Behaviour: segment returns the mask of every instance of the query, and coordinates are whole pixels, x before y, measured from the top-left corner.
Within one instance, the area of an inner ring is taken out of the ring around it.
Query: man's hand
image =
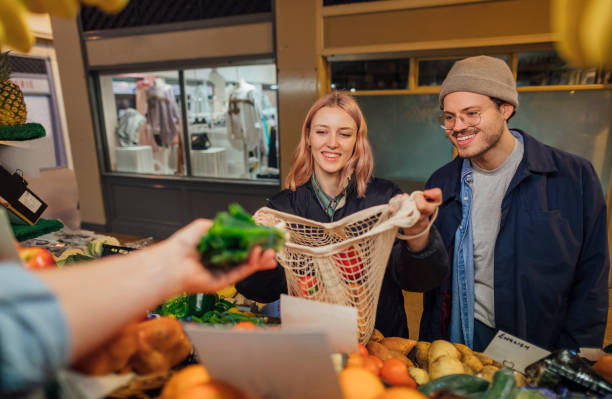
[[[167,271],[169,280],[175,281],[175,292],[195,293],[200,292],[213,292],[239,281],[257,271],[276,268],[275,251],[271,249],[262,252],[261,246],[254,248],[245,264],[234,267],[226,272],[217,272],[211,273],[201,262],[199,253],[196,247],[201,238],[212,225],[212,221],[204,219],[198,219],[180,230],[156,247],[156,253],[157,259],[151,259],[155,264],[159,264]]]
[[[442,201],[442,191],[438,188],[432,188],[420,193],[416,193],[413,197],[417,208],[421,214],[419,220],[411,227],[403,230],[403,234],[409,236],[413,236],[423,232],[429,226],[431,217]],[[429,239],[429,230],[424,234],[416,238],[406,240],[411,251],[418,252],[425,248]]]

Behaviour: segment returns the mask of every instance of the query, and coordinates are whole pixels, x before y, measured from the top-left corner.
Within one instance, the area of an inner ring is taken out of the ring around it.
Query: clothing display
[[[229,96],[229,101],[227,113],[227,128],[229,140],[237,149],[241,149],[245,144],[247,152],[262,144],[263,136],[263,128],[261,119],[261,113],[256,102],[256,87],[241,80],[237,84],[231,92]]]
[[[162,79],[156,79],[154,85],[147,90],[147,122],[151,125],[153,136],[159,136],[161,146],[166,147],[171,147],[179,131],[178,124],[180,118],[172,86],[165,84]]]
[[[386,336],[409,337],[402,289],[412,291],[426,291],[438,286],[449,271],[448,257],[436,229],[432,227],[429,243],[423,251],[416,253],[410,252],[405,241],[396,239],[386,269],[379,300],[375,327]],[[309,181],[295,190],[284,190],[272,197],[266,205],[271,208],[321,222],[330,222],[331,218],[320,204],[311,182]],[[358,198],[354,183],[348,185],[344,206],[336,209],[333,219],[338,220],[361,210],[377,205],[386,204],[394,196],[402,193],[398,186],[386,180],[373,178],[368,185],[365,197]],[[236,284],[237,290],[246,297],[261,302],[272,302],[278,299],[282,293],[287,293],[287,286],[284,269],[280,265],[273,270],[258,272]]]
[[[131,108],[127,108],[123,114],[119,119],[117,129],[117,134],[119,141],[119,146],[124,147],[138,145],[140,133],[140,131],[146,121],[145,117],[135,109]]]
[[[3,345],[0,354],[0,392],[18,392],[39,385],[50,379],[57,369],[66,365],[69,359],[68,330],[63,311],[55,297],[33,272],[27,270],[20,264],[0,263],[0,278],[4,283],[0,292],[0,342],[10,342],[10,345]]]
[[[501,203],[501,219],[494,251],[494,302],[495,328],[549,350],[561,348],[602,347],[608,309],[608,283],[609,261],[604,198],[599,180],[591,164],[582,158],[545,145],[520,130],[510,130],[516,138],[523,141],[524,154]],[[451,282],[468,281],[469,254],[460,251],[469,249],[456,239],[458,230],[465,230],[468,224],[464,214],[471,206],[464,201],[464,188],[471,183],[471,173],[464,159],[458,157],[434,173],[427,183],[427,187],[441,187],[444,197],[435,224],[439,229],[445,246],[454,260],[451,274],[440,287],[425,293],[420,335],[421,340],[448,339],[453,328],[461,341],[465,340],[465,326],[470,317],[469,308],[472,304],[464,302],[459,296],[469,293],[469,284],[459,289]]]

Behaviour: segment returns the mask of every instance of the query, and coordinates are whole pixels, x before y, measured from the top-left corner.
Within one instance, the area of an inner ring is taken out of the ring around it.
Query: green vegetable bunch
[[[229,212],[220,212],[216,215],[213,224],[207,233],[201,240],[198,246],[203,264],[219,269],[227,269],[246,261],[252,249],[257,246],[261,246],[263,250],[271,248],[277,251],[281,249],[285,240],[284,232],[276,228],[256,225],[252,217],[239,205],[235,203],[229,205]]]

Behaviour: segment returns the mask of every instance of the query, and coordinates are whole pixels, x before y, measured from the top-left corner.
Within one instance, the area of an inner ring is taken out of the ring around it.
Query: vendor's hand
[[[429,227],[431,217],[441,202],[442,198],[442,191],[438,188],[432,188],[420,193],[421,192],[415,193],[413,197],[417,208],[421,214],[420,218],[412,227],[403,229],[402,235],[412,236],[417,235]],[[429,238],[429,230],[425,234],[413,239],[406,240],[411,251],[417,252],[423,250],[427,245]]]
[[[235,267],[224,273],[212,273],[202,265],[199,252],[196,247],[202,237],[212,225],[212,220],[198,219],[175,233],[175,234],[152,249],[156,251],[155,258],[150,261],[165,267],[169,280],[173,281],[173,294],[183,292],[193,293],[200,292],[214,292],[239,281],[256,271],[276,268],[275,251],[271,249],[264,251],[258,246],[250,253],[247,263]]]

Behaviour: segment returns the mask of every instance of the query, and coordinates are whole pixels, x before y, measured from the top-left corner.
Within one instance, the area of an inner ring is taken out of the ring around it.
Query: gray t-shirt
[[[475,318],[490,327],[495,327],[494,299],[494,255],[495,245],[500,226],[501,212],[501,203],[510,183],[523,156],[524,148],[520,141],[515,139],[515,145],[512,152],[498,168],[489,171],[480,168],[472,162],[473,178],[471,210],[474,247],[475,297]]]

